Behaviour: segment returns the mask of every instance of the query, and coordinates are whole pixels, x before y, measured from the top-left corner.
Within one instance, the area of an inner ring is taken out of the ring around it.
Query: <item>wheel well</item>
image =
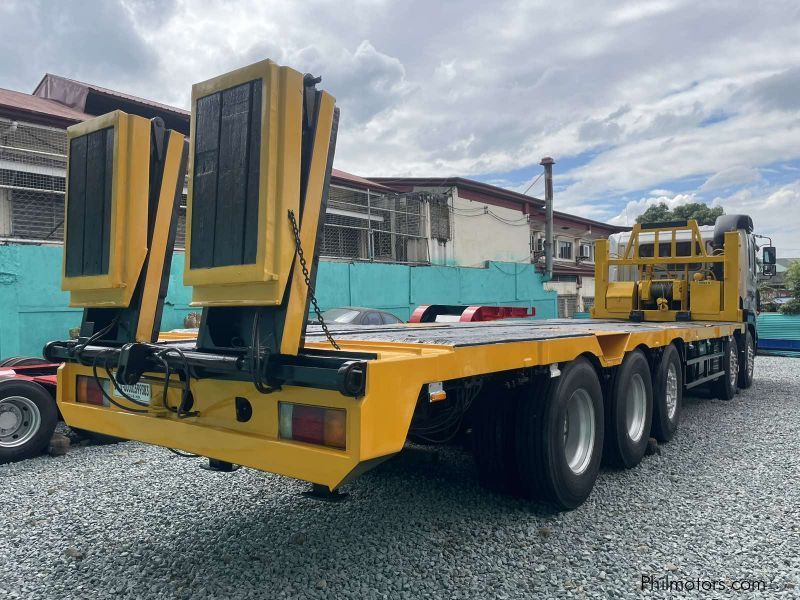
[[[757,336],[755,324],[748,322],[745,323],[746,331],[749,331],[753,339],[754,345],[757,341]],[[736,331],[734,334],[740,351],[744,348],[744,342],[745,332]]]
[[[576,360],[579,358],[586,358],[595,370],[599,380],[603,383],[604,374],[605,370],[602,366],[598,357],[593,354],[588,352],[584,352],[575,359]]]
[[[655,358],[653,350],[649,347],[644,344],[640,344],[633,350],[641,350],[647,360],[651,370],[654,368],[655,362]]]
[[[676,338],[670,343],[674,344],[679,353],[682,363],[685,358],[685,341],[681,338]]]

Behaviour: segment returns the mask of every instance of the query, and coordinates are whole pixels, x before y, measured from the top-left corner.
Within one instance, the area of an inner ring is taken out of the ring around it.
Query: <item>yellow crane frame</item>
[[[596,245],[595,288],[596,303],[591,312],[592,317],[629,319],[635,313],[640,320],[657,321],[695,320],[742,322],[740,299],[740,269],[741,239],[737,231],[725,232],[723,252],[708,254],[696,220],[690,220],[683,224],[673,224],[649,228],[640,224],[635,224],[622,256],[611,256],[608,240],[597,240]],[[680,281],[682,310],[640,310],[641,282],[660,281],[653,277],[655,268],[660,266],[672,267],[671,271],[683,271],[683,277],[674,281]],[[637,276],[635,281],[609,281],[609,269],[615,267],[636,267]],[[653,256],[641,256],[642,233],[653,233]],[[690,250],[688,255],[678,253],[678,232],[690,232]],[[690,265],[701,265],[701,277],[690,279]],[[714,277],[711,265],[723,264],[723,275],[721,279]],[[661,255],[662,239],[668,238],[669,255]]]

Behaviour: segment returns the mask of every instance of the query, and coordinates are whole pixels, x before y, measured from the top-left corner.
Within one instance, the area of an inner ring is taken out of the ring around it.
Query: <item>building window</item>
[[[571,260],[573,257],[573,243],[566,241],[558,241],[558,258],[565,260]]]
[[[577,284],[578,280],[577,276],[575,275],[554,274],[552,281],[558,282],[562,282],[571,283]]]
[[[566,294],[557,296],[558,312],[558,318],[571,318],[577,311],[578,296],[573,294]]]
[[[320,255],[327,258],[367,260],[408,263],[428,263],[424,198],[417,194],[387,194],[330,185]],[[445,233],[449,236],[449,228]]]
[[[444,194],[420,194],[420,198],[426,198],[429,200],[430,222],[431,238],[443,242],[448,241],[452,239],[451,223],[451,212],[448,200],[448,196]]]
[[[593,245],[589,243],[580,243],[580,249],[579,256],[585,260],[589,261],[593,261]]]

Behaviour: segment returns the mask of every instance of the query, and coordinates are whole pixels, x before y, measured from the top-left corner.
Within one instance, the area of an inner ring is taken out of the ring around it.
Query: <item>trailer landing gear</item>
[[[222,472],[229,473],[238,470],[241,466],[224,461],[208,458],[208,465],[200,465],[203,469],[216,472]]]
[[[330,490],[327,486],[319,484],[313,484],[312,482],[311,489],[305,492],[302,492],[302,496],[312,499],[332,503],[337,503],[345,501],[349,496],[349,494],[338,491],[338,489]]]

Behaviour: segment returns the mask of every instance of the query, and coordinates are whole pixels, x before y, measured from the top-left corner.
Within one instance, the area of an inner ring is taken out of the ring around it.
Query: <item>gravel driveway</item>
[[[349,501],[333,505],[302,498],[305,484],[245,468],[228,475],[199,469],[200,460],[179,458],[164,450],[135,443],[77,448],[61,459],[45,457],[0,467],[0,598],[281,598],[398,598],[671,597],[668,591],[640,591],[641,576],[669,577],[672,582],[716,581],[725,591],[691,591],[687,597],[752,597],[752,593],[729,591],[734,581],[765,582],[768,596],[800,597],[800,359],[758,357],[755,386],[731,402],[687,398],[681,427],[675,439],[632,471],[603,471],[592,495],[582,508],[558,515],[516,499],[488,493],[478,486],[469,455],[457,449],[439,450],[437,463],[428,449],[403,455],[347,486]]]

